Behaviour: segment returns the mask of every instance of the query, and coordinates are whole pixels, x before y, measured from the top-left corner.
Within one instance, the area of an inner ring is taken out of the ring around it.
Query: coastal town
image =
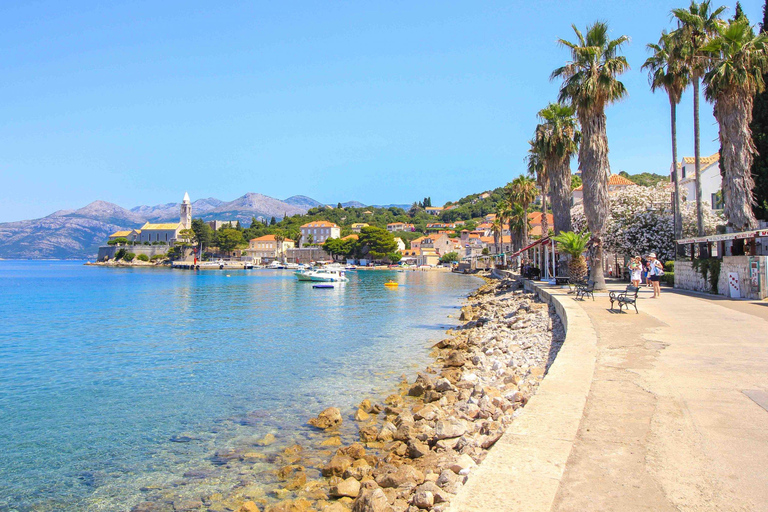
[[[30,113],[14,123],[8,165],[28,172],[8,181],[3,204],[36,213],[38,193],[51,215],[1,224],[0,284],[0,512],[629,512],[768,511],[768,0],[757,24],[757,6],[692,0],[686,5],[589,4],[356,6],[206,5],[192,0],[186,7],[106,6],[80,13],[18,9],[18,45],[9,48],[10,109],[20,102]],[[72,182],[111,194],[75,210],[59,176],[72,173]],[[27,181],[44,159],[60,166],[54,171]],[[49,98],[32,81],[59,86]],[[29,73],[28,97],[14,83]]]

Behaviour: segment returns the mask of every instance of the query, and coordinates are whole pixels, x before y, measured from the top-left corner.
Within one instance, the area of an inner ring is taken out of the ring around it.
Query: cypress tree
[[[768,220],[768,89],[757,95],[754,100],[752,121],[750,125],[754,144],[757,151],[752,166],[752,172],[755,183],[754,193],[756,204],[752,206],[756,217],[763,220]],[[761,32],[765,32],[768,27],[768,0],[766,0],[763,10],[763,21],[761,25]],[[762,77],[768,83],[768,73]]]
[[[736,2],[735,12],[733,20],[736,21],[745,18],[742,8],[739,1]]]

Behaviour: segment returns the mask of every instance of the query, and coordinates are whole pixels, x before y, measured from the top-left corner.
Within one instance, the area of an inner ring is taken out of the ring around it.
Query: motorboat
[[[286,268],[284,264],[277,260],[275,260],[265,267],[268,269],[282,269]]]
[[[332,268],[320,268],[314,269],[303,270],[295,272],[296,277],[300,281],[327,282],[341,282],[348,281],[348,279],[345,275],[345,271],[343,270]]]

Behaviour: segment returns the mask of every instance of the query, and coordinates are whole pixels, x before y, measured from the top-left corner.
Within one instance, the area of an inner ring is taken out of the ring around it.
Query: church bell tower
[[[192,215],[192,208],[189,196],[186,191],[180,208],[180,221],[183,229],[191,229]]]

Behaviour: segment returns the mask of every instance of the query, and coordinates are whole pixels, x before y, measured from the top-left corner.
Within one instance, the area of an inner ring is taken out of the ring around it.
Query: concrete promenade
[[[567,316],[568,334],[564,346],[537,393],[453,501],[452,512],[493,511],[768,511],[768,393],[768,302],[729,301],[663,289],[661,299],[651,299],[650,288],[643,288],[638,306],[640,313],[611,313],[607,294],[597,294],[595,300],[575,301],[565,290],[545,286],[539,291],[546,297],[552,295],[555,305]]]

